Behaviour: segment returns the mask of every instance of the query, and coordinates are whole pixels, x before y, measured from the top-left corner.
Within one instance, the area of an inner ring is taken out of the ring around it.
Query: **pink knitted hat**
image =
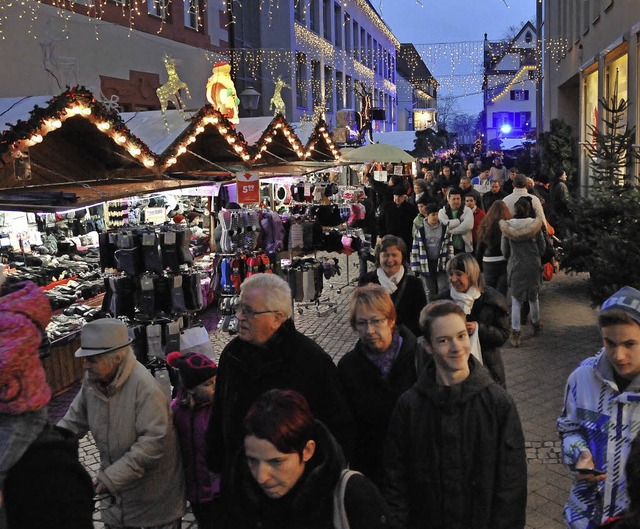
[[[42,340],[42,334],[51,317],[51,308],[47,296],[32,282],[26,282],[11,287],[8,293],[0,297],[0,414],[16,415],[40,409],[47,405],[52,394],[46,380],[46,375],[39,356],[39,346]]]

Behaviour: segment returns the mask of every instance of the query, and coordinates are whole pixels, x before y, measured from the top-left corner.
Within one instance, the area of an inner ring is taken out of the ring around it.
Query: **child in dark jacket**
[[[205,355],[198,353],[186,353],[172,352],[167,357],[168,365],[179,370],[181,386],[171,404],[174,422],[180,442],[186,483],[187,498],[190,503],[199,528],[204,529],[212,529],[221,509],[218,497],[220,489],[219,476],[211,473],[208,469],[205,460],[205,434],[212,408],[217,370],[217,365]]]

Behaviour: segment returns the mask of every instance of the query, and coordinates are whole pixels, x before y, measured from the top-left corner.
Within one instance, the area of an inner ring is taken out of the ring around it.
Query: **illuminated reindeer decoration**
[[[180,80],[176,71],[175,60],[166,55],[163,59],[168,75],[168,81],[157,89],[156,93],[161,105],[161,111],[165,126],[169,131],[169,125],[165,114],[168,107],[168,102],[172,101],[183,119],[187,120],[188,118],[183,110],[184,102],[180,94],[180,90],[184,89],[187,98],[191,98],[190,92],[186,83]]]
[[[274,115],[279,113],[286,118],[286,107],[283,99],[281,95],[281,90],[284,88],[290,88],[290,86],[285,83],[279,75],[275,83],[274,94],[270,101],[270,111],[273,107],[274,111]]]
[[[358,127],[358,139],[361,144],[363,143],[365,132],[368,132],[368,137],[371,144],[375,143],[373,139],[372,116],[372,95],[371,91],[367,90],[366,85],[361,81],[356,81],[354,84],[354,93],[359,96],[361,101],[361,111],[356,113],[356,119]]]

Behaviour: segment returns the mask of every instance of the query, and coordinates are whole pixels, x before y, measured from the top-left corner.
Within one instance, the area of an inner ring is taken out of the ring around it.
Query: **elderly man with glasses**
[[[227,466],[243,440],[242,421],[254,401],[263,393],[274,388],[295,390],[306,398],[315,417],[326,425],[340,444],[348,458],[355,438],[352,416],[333,360],[318,344],[296,330],[292,317],[292,298],[290,288],[286,281],[273,274],[255,274],[243,282],[237,311],[238,335],[221,352],[214,404],[207,436],[208,461],[213,472],[223,472],[222,488],[225,495],[225,476],[229,470]]]

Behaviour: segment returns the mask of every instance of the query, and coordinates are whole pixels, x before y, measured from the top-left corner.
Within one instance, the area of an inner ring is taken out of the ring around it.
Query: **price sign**
[[[254,204],[260,202],[260,186],[258,173],[236,173],[237,199],[239,204]]]
[[[161,207],[145,207],[144,210],[144,219],[146,223],[155,224],[163,224],[166,220],[166,213],[165,208]]]

